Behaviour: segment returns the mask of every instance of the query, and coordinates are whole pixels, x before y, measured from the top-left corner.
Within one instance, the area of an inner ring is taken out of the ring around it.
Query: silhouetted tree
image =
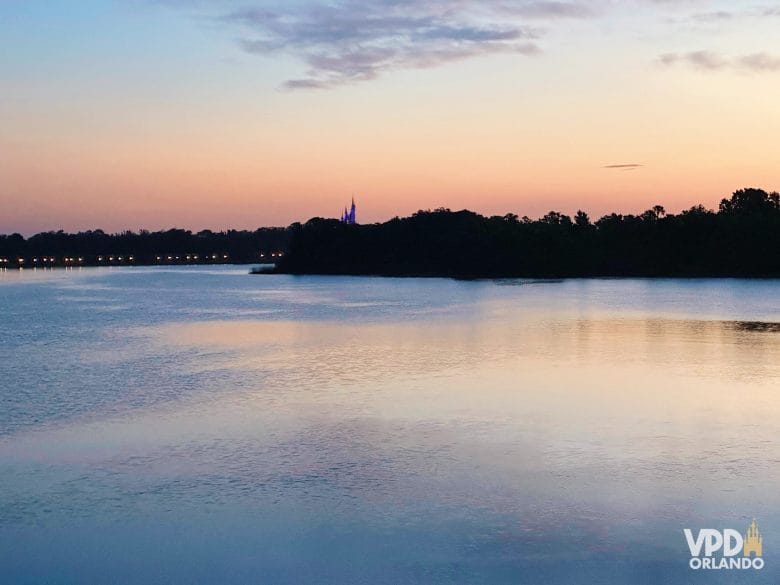
[[[730,199],[723,199],[720,204],[720,213],[738,213],[742,214],[771,212],[780,210],[780,195],[776,192],[768,193],[761,189],[751,188],[747,188],[736,191]]]
[[[575,215],[574,222],[577,227],[583,228],[591,226],[591,221],[589,215],[585,212],[581,210],[578,210]]]

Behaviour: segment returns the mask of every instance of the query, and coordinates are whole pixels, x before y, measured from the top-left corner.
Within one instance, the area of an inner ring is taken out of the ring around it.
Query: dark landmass
[[[780,277],[780,195],[758,189],[743,189],[722,201],[717,212],[698,205],[677,215],[667,214],[659,205],[639,215],[609,214],[594,222],[581,210],[573,218],[553,210],[537,221],[512,215],[485,217],[469,211],[452,212],[446,209],[419,212],[408,218],[396,218],[382,224],[348,225],[337,220],[317,218],[285,228],[262,228],[255,231],[197,232],[179,229],[108,234],[99,229],[72,234],[60,231],[42,233],[26,238],[18,234],[0,235],[0,268],[125,265],[212,264],[217,263],[276,264],[274,269],[262,268],[252,272],[264,273],[405,276],[437,276],[463,278],[536,278],[649,276],[689,276]]]
[[[206,230],[195,233],[187,230],[175,229],[157,232],[140,231],[108,234],[99,229],[72,234],[61,231],[40,233],[26,239],[19,234],[0,235],[0,267],[33,267],[109,265],[136,265],[273,262],[288,249],[291,233],[290,228],[262,228],[255,231],[238,231],[214,232]]]
[[[369,225],[346,225],[338,221],[318,218],[291,226],[292,237],[288,253],[277,262],[276,273],[406,276],[440,276],[462,278],[495,278],[518,277],[547,278],[576,277],[697,277],[714,276],[737,277],[780,277],[780,196],[757,189],[743,189],[722,201],[717,212],[696,206],[677,215],[666,214],[662,206],[657,206],[639,215],[610,214],[592,222],[586,213],[579,211],[573,218],[553,211],[537,221],[512,215],[485,217],[469,211],[453,212],[447,209],[419,212],[408,218],[396,218],[385,223]]]

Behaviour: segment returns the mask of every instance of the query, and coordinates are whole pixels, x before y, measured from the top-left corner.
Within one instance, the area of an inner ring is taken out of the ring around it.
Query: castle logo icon
[[[759,532],[756,520],[754,519],[748,528],[744,538],[743,555],[745,557],[750,557],[752,553],[757,557],[763,557],[763,538]]]

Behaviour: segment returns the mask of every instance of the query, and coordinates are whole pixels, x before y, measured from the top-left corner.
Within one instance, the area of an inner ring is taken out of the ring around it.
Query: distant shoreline
[[[188,230],[174,229],[156,232],[144,231],[109,234],[97,229],[77,233],[45,232],[26,238],[19,234],[0,235],[0,267],[12,268],[25,267],[48,267],[160,265],[207,265],[223,263],[254,264],[266,261],[274,262],[288,250],[291,233],[291,228],[260,228],[253,231],[228,230],[223,232],[204,230],[194,233]]]
[[[352,214],[339,220],[316,218],[284,228],[263,228],[253,231],[196,232],[174,229],[158,232],[139,231],[108,234],[98,229],[79,233],[45,232],[26,239],[18,234],[0,235],[0,268],[39,268],[93,266],[172,266],[230,264],[243,265],[272,264],[276,267],[258,272],[297,275],[334,275],[472,279],[537,278],[780,278],[780,194],[747,187],[722,200],[717,212],[698,205],[673,216],[657,205],[638,215],[607,214],[594,222],[583,210],[570,217],[554,210],[536,220],[511,214],[487,217],[470,211],[430,210],[376,224],[358,225]]]
[[[305,277],[310,276],[328,276],[357,278],[418,279],[448,279],[460,281],[507,281],[528,280],[524,284],[558,284],[568,280],[694,280],[780,280],[780,274],[768,275],[699,274],[690,275],[686,274],[648,275],[635,274],[615,275],[562,275],[554,277],[537,276],[524,274],[507,276],[475,276],[453,275],[434,273],[410,273],[406,274],[394,273],[355,273],[289,272],[273,269],[269,270],[250,270],[249,275],[266,276],[280,275]]]

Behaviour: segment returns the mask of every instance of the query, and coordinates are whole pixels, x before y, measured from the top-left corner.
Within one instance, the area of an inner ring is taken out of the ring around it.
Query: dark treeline
[[[382,224],[353,226],[330,220],[315,218],[303,225],[295,223],[289,252],[278,265],[278,272],[305,274],[403,275],[469,277],[662,276],[780,276],[780,197],[758,189],[743,189],[722,201],[717,212],[698,205],[677,215],[666,214],[662,206],[657,206],[639,215],[608,214],[594,222],[581,210],[573,217],[552,211],[537,221],[512,215],[485,217],[469,211],[453,212],[449,210],[421,211],[408,218],[397,218]]]
[[[238,231],[214,232],[206,230],[195,233],[187,230],[177,229],[155,232],[144,231],[109,234],[99,230],[93,230],[71,234],[61,231],[40,233],[25,239],[21,234],[0,235],[0,259],[6,260],[4,266],[16,266],[23,260],[23,266],[64,265],[136,264],[170,264],[192,262],[213,262],[254,263],[275,259],[277,253],[287,251],[291,233],[289,228],[262,228],[255,231]]]

